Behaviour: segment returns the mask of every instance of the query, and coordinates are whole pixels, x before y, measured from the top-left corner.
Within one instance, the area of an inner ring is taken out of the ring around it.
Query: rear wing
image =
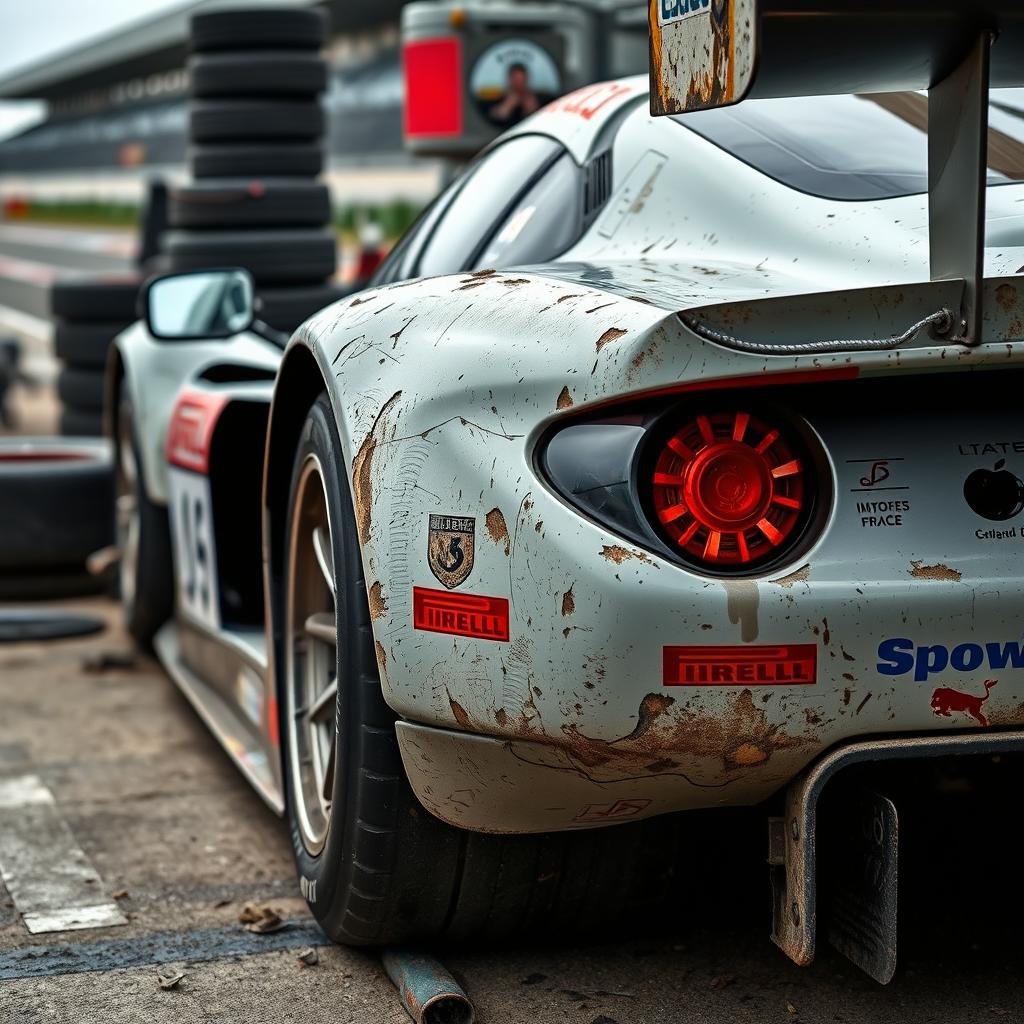
[[[724,106],[750,98],[928,89],[930,262],[932,279],[963,282],[956,335],[960,341],[976,345],[981,330],[988,88],[1024,85],[1024,2],[1016,0],[838,0],[649,0],[651,112],[657,116]]]

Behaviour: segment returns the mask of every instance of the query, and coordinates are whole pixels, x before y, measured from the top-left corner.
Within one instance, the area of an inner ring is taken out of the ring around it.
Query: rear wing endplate
[[[956,335],[969,344],[978,343],[982,319],[981,294],[985,206],[988,87],[1024,86],[1024,5],[1018,0],[903,0],[897,5],[884,0],[649,0],[651,95],[652,115],[676,114],[728,105],[747,98],[928,90],[930,263],[932,280],[962,280],[963,295]]]

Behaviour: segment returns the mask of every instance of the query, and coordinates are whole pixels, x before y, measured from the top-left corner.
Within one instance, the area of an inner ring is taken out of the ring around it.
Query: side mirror
[[[146,283],[141,300],[145,322],[150,334],[158,340],[177,341],[217,339],[227,338],[251,328],[255,314],[254,283],[248,271],[240,268],[230,268],[187,272],[157,277]]]

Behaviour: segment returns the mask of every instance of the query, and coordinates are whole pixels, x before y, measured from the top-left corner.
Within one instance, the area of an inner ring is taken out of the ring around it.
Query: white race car
[[[773,819],[777,941],[800,963],[815,953],[815,802],[828,777],[853,762],[1021,749],[1023,690],[1024,460],[1016,368],[1024,351],[1024,215],[1024,103],[1018,91],[992,93],[983,279],[969,300],[962,279],[929,279],[927,97],[915,92],[766,99],[660,119],[650,115],[646,80],[625,79],[564,97],[498,140],[440,196],[394,250],[371,287],[307,320],[284,352],[248,332],[212,345],[207,362],[176,395],[170,423],[132,399],[119,436],[141,499],[128,519],[132,610],[150,607],[168,554],[149,554],[146,516],[169,504],[177,604],[155,641],[163,663],[267,802],[289,821],[303,895],[331,937],[368,944],[493,932],[527,921],[597,919],[629,904],[665,835],[687,826],[673,811],[761,804]],[[252,321],[245,274],[230,271],[158,279],[147,289],[151,336],[229,336]],[[175,342],[121,337],[115,370],[135,395],[152,393],[133,349]],[[720,16],[722,4],[678,19],[654,6],[658,33]],[[184,316],[187,290],[231,296],[227,307]],[[891,803],[869,806],[881,852],[890,849]],[[847,948],[879,978],[890,966]]]

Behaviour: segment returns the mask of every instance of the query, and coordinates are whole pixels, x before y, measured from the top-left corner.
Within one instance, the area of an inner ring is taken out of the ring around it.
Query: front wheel
[[[173,571],[168,510],[152,503],[146,494],[130,396],[123,382],[118,412],[117,432],[115,438],[115,479],[116,483],[115,534],[120,553],[118,585],[127,631],[142,648],[150,649],[157,629],[173,615]]]
[[[312,405],[301,433],[292,471],[284,553],[281,671],[282,740],[287,813],[302,892],[323,929],[336,941],[358,945],[394,944],[430,938],[498,937],[522,930],[568,931],[604,926],[626,915],[666,909],[669,880],[684,867],[677,846],[677,818],[663,818],[591,832],[509,837],[471,834],[443,823],[421,808],[407,781],[395,734],[395,716],[382,697],[358,538],[342,448],[329,399],[324,394]]]

